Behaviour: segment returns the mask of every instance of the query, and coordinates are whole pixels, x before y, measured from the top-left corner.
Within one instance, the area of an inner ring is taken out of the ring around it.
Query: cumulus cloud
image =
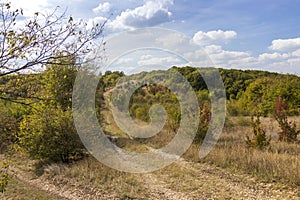
[[[288,59],[287,63],[288,62],[291,66],[300,66],[300,57],[296,58],[292,58]],[[297,68],[293,70],[298,72],[298,75],[300,75],[300,71],[299,68]]]
[[[117,16],[113,23],[114,25],[118,25],[122,24],[124,26],[134,27],[136,28],[153,26],[169,21],[172,14],[168,9],[168,4],[173,4],[173,0],[147,0],[149,1],[145,1],[145,4],[141,6],[134,9],[126,9],[128,10],[122,12],[119,16]]]
[[[138,65],[140,66],[147,65],[174,65],[178,63],[181,63],[182,61],[180,59],[172,57],[173,56],[169,56],[167,57],[154,57],[147,59],[145,59],[138,61]]]
[[[272,43],[272,45],[268,48],[275,51],[289,51],[293,50],[300,49],[300,38],[295,38],[291,39],[281,39],[273,40]]]
[[[107,18],[105,17],[100,17],[102,16],[98,17],[97,17],[89,19],[87,23],[87,27],[85,28],[90,29],[93,27],[97,24],[102,24],[107,21]]]
[[[147,55],[143,55],[139,58],[142,60],[147,60],[153,58],[153,56],[148,54]]]
[[[230,31],[216,30],[218,31],[214,31],[204,32],[200,31],[195,34],[193,38],[193,41],[197,44],[202,46],[219,43],[225,43],[232,39],[236,38],[237,37],[237,33],[234,31]]]
[[[209,45],[208,46],[209,42],[204,42],[204,45],[201,50],[190,52],[184,55],[186,58],[191,59],[197,60],[196,65],[200,67],[207,66],[217,67],[232,68],[255,69],[259,69],[279,72],[300,74],[300,44],[298,44],[298,39],[277,40],[274,40],[270,49],[280,51],[286,51],[284,52],[280,52],[264,53],[264,52],[257,56],[253,56],[251,52],[225,50],[222,46],[218,45]],[[213,62],[208,62],[207,59],[208,58]],[[226,37],[223,37],[223,41],[224,41]],[[206,36],[207,34],[201,34]]]
[[[172,14],[169,10],[168,6],[174,4],[174,0],[144,0],[143,5],[136,7],[132,9],[128,9],[124,10],[117,15],[114,19],[110,18],[105,18],[106,20],[105,32],[108,34],[114,33],[122,31],[133,30],[137,28],[150,27],[154,26],[170,21]],[[112,5],[108,2],[100,3],[97,7],[93,9],[93,12],[97,14],[104,14],[110,11]],[[97,21],[104,21],[97,17],[89,20],[90,22]]]
[[[93,12],[96,14],[104,14],[109,12],[111,8],[111,4],[108,2],[103,2],[105,3],[100,3],[98,6],[93,9]]]
[[[259,55],[258,59],[261,61],[267,61],[274,60],[272,61],[286,59],[290,57],[290,55],[288,54],[282,54],[275,52],[277,53],[264,53],[260,55]]]
[[[162,35],[158,38],[157,38],[156,42],[160,44],[164,44],[162,45],[169,48],[172,47],[176,47],[181,44],[181,46],[182,46],[186,45],[183,43],[186,42],[186,38],[180,33],[171,33],[169,34]]]
[[[219,59],[228,58],[226,59],[234,58],[232,59],[242,58],[250,56],[250,53],[246,52],[236,51],[228,51],[223,49],[222,46],[214,45],[209,45],[211,46],[206,46],[204,49],[207,54],[211,57],[217,58]]]
[[[216,45],[211,45],[204,48],[205,51],[212,60],[214,63],[219,64],[228,65],[229,63],[230,62],[243,59],[250,58],[251,56],[251,54],[247,52],[237,51],[228,51],[221,48],[223,47]]]
[[[116,62],[115,64],[120,65],[130,63],[134,61],[134,59],[132,58],[119,58]]]
[[[248,52],[238,51],[233,51],[225,50],[221,47],[223,46],[215,45],[211,45],[207,46],[202,49],[196,50],[197,51],[187,53],[184,55],[187,59],[191,60],[201,67],[205,66],[214,67],[230,67],[231,65],[235,65],[244,64],[240,66],[244,66],[245,62],[252,63],[253,63],[255,59],[250,55],[252,54]]]
[[[234,68],[255,69],[259,69],[279,72],[300,74],[300,50],[293,51],[286,53],[280,53],[276,52],[272,53],[263,53],[257,56],[253,56],[250,52],[237,51],[233,51],[223,50],[222,46],[214,45],[209,45],[200,50],[193,52],[191,52],[185,55],[188,58],[194,58],[199,61],[196,65],[200,67],[206,66],[210,66],[211,63],[204,60],[208,57],[212,62],[214,64],[213,67]]]
[[[300,49],[297,50],[291,53],[293,55],[291,56],[300,57]]]

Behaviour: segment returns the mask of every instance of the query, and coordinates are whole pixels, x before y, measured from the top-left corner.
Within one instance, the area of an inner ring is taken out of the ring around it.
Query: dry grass
[[[68,180],[68,185],[74,185],[78,188],[82,189],[88,194],[93,195],[95,191],[99,192],[103,195],[111,196],[115,198],[122,199],[143,199],[148,197],[147,191],[143,185],[139,175],[135,174],[130,174],[112,169],[102,164],[98,161],[92,157],[87,158],[69,166],[64,168],[58,175],[56,172],[47,172],[50,174],[56,173],[53,177],[55,181],[55,185],[66,185],[65,180]],[[55,169],[53,166],[49,168]]]
[[[2,194],[0,192],[0,199],[4,199],[23,200],[34,200],[32,199],[41,200],[52,200],[56,199],[56,198],[45,192],[40,190],[20,181],[11,178],[9,182],[9,184],[6,191]]]
[[[232,170],[255,175],[263,180],[279,182],[285,183],[296,187],[300,186],[300,175],[299,171],[300,167],[300,160],[299,156],[300,152],[300,144],[291,144],[280,142],[277,139],[276,133],[279,129],[273,119],[267,118],[262,119],[263,125],[268,134],[272,135],[272,139],[270,147],[265,150],[247,149],[245,143],[246,134],[251,135],[251,130],[249,126],[245,126],[244,120],[240,118],[232,118],[231,122],[235,123],[233,127],[225,128],[220,139],[213,150],[204,160],[206,162],[212,163],[218,166],[228,168]],[[198,153],[197,148],[193,147],[185,154],[185,158],[195,160]],[[299,123],[300,118],[292,118]]]
[[[32,160],[23,154],[16,153],[10,156],[14,173],[16,173],[20,176],[26,176],[26,181],[33,182],[27,185],[20,181],[11,180],[4,195],[9,199],[56,199],[51,192],[46,188],[40,188],[39,184],[50,185],[49,187],[55,186],[55,190],[59,192],[63,192],[63,195],[73,194],[81,199],[149,199],[150,194],[139,174],[132,174],[118,171],[105,166],[93,157],[89,156],[81,160],[71,164],[54,163],[50,164],[40,162],[37,160]],[[40,191],[33,195],[34,191],[47,189],[47,192]],[[74,196],[70,196],[70,199],[74,199]],[[37,184],[36,187],[31,185]],[[26,197],[30,196],[31,194],[32,198]]]

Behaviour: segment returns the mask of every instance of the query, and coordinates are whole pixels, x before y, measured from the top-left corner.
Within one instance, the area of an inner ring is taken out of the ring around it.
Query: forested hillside
[[[293,75],[287,75],[263,71],[251,70],[219,69],[224,85],[228,102],[228,112],[232,115],[249,115],[254,114],[253,111],[260,111],[265,115],[269,115],[274,113],[275,104],[276,100],[280,97],[286,100],[290,108],[290,114],[295,115],[299,114],[300,102],[300,77]],[[186,77],[196,91],[202,91],[206,89],[204,81],[196,68],[189,67],[175,68]],[[206,69],[199,69],[201,73]]]
[[[279,98],[283,98],[288,105],[289,109],[289,115],[298,115],[300,112],[300,77],[293,75],[281,74],[263,71],[227,69],[219,69],[222,78],[224,83],[224,87],[226,91],[228,114],[235,116],[239,115],[250,116],[258,112],[265,116],[270,116],[274,114],[275,110],[275,105],[278,99]],[[197,94],[198,97],[201,102],[209,102],[209,92],[201,74],[207,71],[205,68],[199,69],[191,67],[182,67],[184,68],[172,67],[181,73],[189,82]],[[149,86],[136,92],[132,102],[136,103],[139,95],[141,99],[145,95],[146,90],[149,94],[153,94],[153,90],[161,90],[154,87],[160,88],[162,86]],[[150,73],[143,72],[132,77],[137,80],[138,80],[164,74],[163,71],[148,72]],[[153,99],[148,97],[144,99],[145,107],[140,109],[147,109],[146,107],[152,104]],[[117,80],[116,77],[118,73],[114,72],[114,76],[109,82]],[[155,94],[156,99],[165,99],[163,96],[159,97],[161,94]],[[136,108],[135,104],[132,109]],[[173,104],[172,100],[169,104]],[[147,118],[145,115],[143,119]]]

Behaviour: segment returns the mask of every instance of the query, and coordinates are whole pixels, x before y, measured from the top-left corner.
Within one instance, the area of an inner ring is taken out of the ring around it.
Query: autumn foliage
[[[300,130],[297,130],[297,127],[295,122],[293,121],[289,121],[287,116],[288,110],[288,104],[287,104],[284,99],[280,98],[279,97],[276,103],[276,111],[274,115],[275,118],[278,123],[280,128],[281,128],[281,132],[278,133],[280,142],[281,141],[290,142],[295,142],[297,141],[297,137],[300,132]]]

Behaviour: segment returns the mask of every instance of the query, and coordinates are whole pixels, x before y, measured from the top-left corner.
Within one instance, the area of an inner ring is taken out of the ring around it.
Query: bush
[[[264,129],[261,127],[260,116],[257,116],[255,120],[253,116],[251,118],[251,124],[253,136],[250,140],[249,136],[246,136],[246,144],[248,148],[254,148],[263,149],[270,145],[271,136],[267,137]]]
[[[3,193],[5,192],[5,188],[7,187],[8,183],[8,164],[5,162],[0,160],[0,192]]]
[[[29,155],[34,158],[41,159],[46,161],[61,162],[68,162],[80,159],[84,156],[85,150],[83,145],[77,133],[73,122],[71,110],[64,111],[59,108],[47,108],[46,106],[42,106],[40,109],[36,110],[30,115],[26,116],[22,121],[20,125],[20,132],[18,136],[20,146],[29,152]]]
[[[281,98],[280,97],[277,101],[276,106],[276,111],[274,116],[276,121],[277,121],[282,131],[278,133],[280,142],[281,141],[290,142],[297,142],[297,137],[300,132],[300,130],[297,130],[296,122],[288,121],[287,116],[288,110],[288,106],[286,102]]]
[[[1,153],[6,150],[9,145],[13,142],[13,136],[15,133],[17,129],[18,123],[17,125],[17,120],[13,117],[11,113],[4,108],[5,109],[0,108],[0,142],[1,140],[0,147],[0,153]]]
[[[200,119],[198,128],[194,141],[195,144],[202,142],[204,139],[208,130],[209,125],[210,123],[211,117],[211,113],[210,108],[206,105],[205,104],[201,106],[200,111]]]
[[[0,153],[3,153],[8,150],[13,145],[16,140],[15,136],[18,131],[19,124],[22,119],[23,115],[27,114],[26,113],[26,109],[25,106],[10,102],[7,102],[0,100],[0,142],[1,140],[0,147]]]

